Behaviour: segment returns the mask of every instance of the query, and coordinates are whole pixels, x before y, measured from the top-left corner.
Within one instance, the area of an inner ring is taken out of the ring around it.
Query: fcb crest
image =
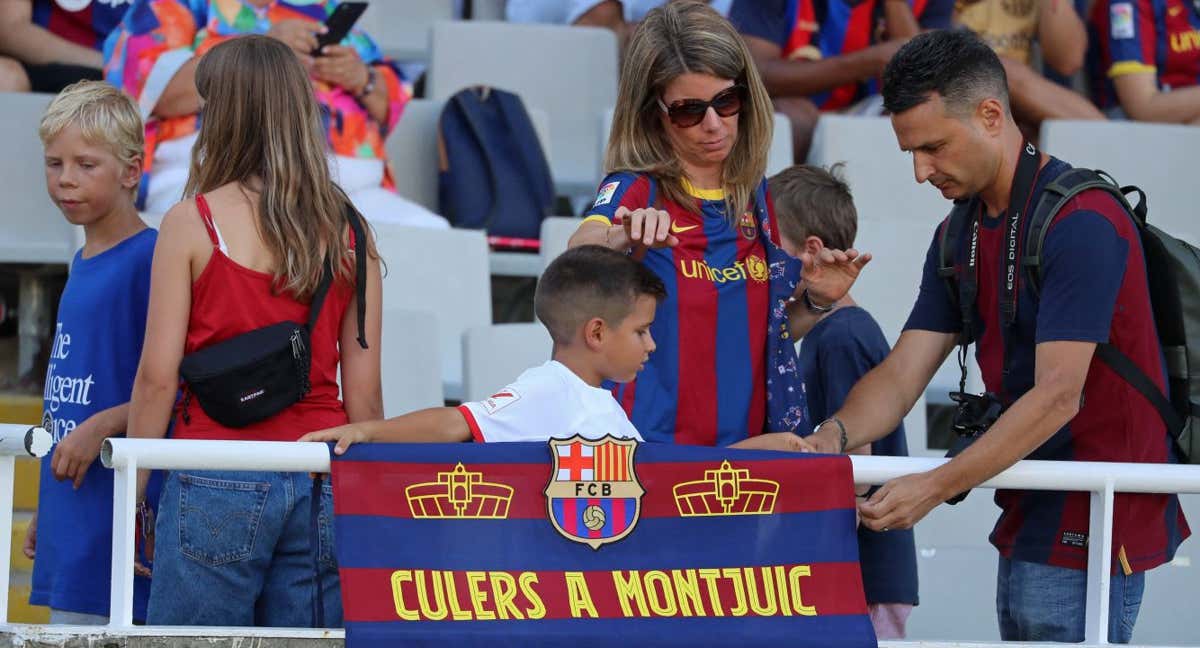
[[[568,439],[550,439],[549,448],[553,462],[550,481],[545,491],[549,517],[556,530],[569,540],[586,544],[596,549],[605,544],[620,540],[632,531],[639,518],[641,497],[645,492],[635,475],[634,460],[637,442],[631,439],[619,439],[609,436],[593,441],[577,435]]]

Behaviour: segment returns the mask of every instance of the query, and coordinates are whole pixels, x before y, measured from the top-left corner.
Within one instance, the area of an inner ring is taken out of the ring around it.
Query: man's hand
[[[26,531],[22,551],[25,556],[30,559],[35,559],[37,539],[37,521],[38,517],[35,512]]]
[[[312,74],[316,79],[342,88],[357,96],[365,87],[369,80],[369,72],[368,67],[362,60],[357,50],[352,47],[336,45],[327,45],[321,49],[321,55],[312,60]]]
[[[911,528],[928,514],[935,507],[947,499],[937,478],[931,471],[903,476],[888,482],[875,492],[867,502],[858,506],[863,524],[872,530],[881,531]]]
[[[104,411],[90,417],[72,431],[58,443],[54,450],[51,461],[51,468],[54,478],[59,481],[69,479],[73,481],[73,488],[79,489],[90,467],[99,455],[103,441],[114,433],[107,428],[107,418]]]
[[[356,424],[349,424],[329,429],[308,433],[297,440],[303,442],[321,442],[336,441],[334,453],[342,456],[353,443],[364,443],[373,442],[364,425]]]
[[[872,257],[871,253],[860,253],[857,249],[841,250],[824,248],[815,254],[806,252],[799,255],[803,266],[801,277],[802,281],[798,284],[796,295],[797,299],[807,289],[810,299],[818,305],[830,305],[845,297],[857,279],[862,270]]]
[[[317,35],[325,33],[327,29],[323,24],[314,21],[299,19],[291,19],[274,22],[266,35],[280,41],[289,46],[306,67],[310,67],[313,62],[312,51],[318,47]]]

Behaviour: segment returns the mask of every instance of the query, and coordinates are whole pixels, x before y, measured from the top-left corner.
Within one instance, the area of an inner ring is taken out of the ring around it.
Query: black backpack
[[[1097,345],[1096,356],[1154,406],[1181,453],[1184,461],[1200,465],[1200,250],[1148,223],[1146,194],[1136,186],[1120,186],[1104,171],[1076,168],[1066,172],[1050,183],[1038,198],[1027,227],[1021,262],[1037,299],[1041,288],[1042,248],[1052,217],[1071,199],[1086,190],[1099,189],[1111,194],[1133,219],[1138,229],[1145,259],[1152,309],[1168,375],[1168,394],[1164,394],[1157,386],[1127,355],[1108,343]],[[955,243],[970,220],[973,201],[957,202],[939,238],[939,274],[946,282],[952,299],[957,305],[960,295],[955,267]],[[1125,195],[1137,193],[1137,205],[1131,205]]]
[[[499,248],[538,250],[541,221],[552,212],[555,196],[550,170],[535,130],[520,98],[513,93],[484,86],[463,89],[448,100],[439,120],[439,210],[454,227],[487,230],[490,245]]]

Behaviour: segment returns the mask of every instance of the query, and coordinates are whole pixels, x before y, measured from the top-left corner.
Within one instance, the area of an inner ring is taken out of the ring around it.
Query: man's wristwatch
[[[839,432],[839,453],[844,453],[848,442],[848,436],[844,425],[840,419],[836,417],[831,417],[817,424],[813,430],[813,434],[815,434],[826,424],[831,422],[837,425]]]
[[[835,304],[831,304],[824,306],[820,306],[816,304],[811,300],[808,289],[806,288],[802,293],[801,298],[806,308],[811,312],[818,314],[824,314],[830,312],[834,309]]]
[[[377,75],[373,66],[369,64],[366,64],[368,73],[367,82],[360,91],[356,93],[355,98],[361,101],[370,95],[375,90],[377,79]]]

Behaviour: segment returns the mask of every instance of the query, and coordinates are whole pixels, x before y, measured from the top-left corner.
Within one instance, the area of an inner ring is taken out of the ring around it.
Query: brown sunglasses
[[[670,106],[665,105],[660,97],[656,100],[660,108],[676,127],[685,128],[693,127],[703,121],[710,105],[720,117],[730,117],[739,113],[746,99],[746,87],[741,85],[734,85],[718,93],[708,101],[704,101],[697,99],[685,99],[673,102]]]

